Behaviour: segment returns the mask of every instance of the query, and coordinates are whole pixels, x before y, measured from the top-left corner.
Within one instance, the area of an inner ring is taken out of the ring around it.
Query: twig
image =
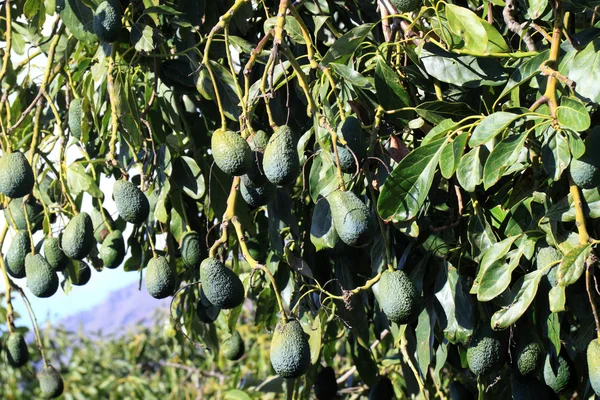
[[[514,15],[516,12],[516,0],[507,0],[505,8],[503,10],[503,14],[504,20],[509,30],[516,34],[518,34],[526,45],[529,52],[536,51],[535,43],[529,34],[520,23],[516,21]]]
[[[46,358],[44,349],[38,324],[37,319],[29,301],[22,288],[18,286],[14,285],[14,287],[19,293],[23,299],[25,305],[33,326],[38,348],[40,351],[44,367],[48,366],[47,360]]]
[[[586,289],[588,297],[594,318],[596,327],[596,334],[600,342],[600,321],[598,315],[597,309],[595,305],[590,287],[591,283],[591,277],[594,275],[592,270],[593,266],[592,257],[590,256],[586,261],[585,266],[586,264]]]

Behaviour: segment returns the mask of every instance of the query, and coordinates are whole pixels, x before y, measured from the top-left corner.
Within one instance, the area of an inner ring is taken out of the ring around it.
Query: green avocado
[[[177,282],[177,275],[165,257],[161,256],[149,260],[146,270],[145,285],[148,292],[152,297],[159,299],[165,298],[173,294],[176,288]]]
[[[41,394],[44,399],[51,399],[56,398],[62,395],[64,388],[64,383],[59,373],[51,364],[47,366],[43,367],[39,374],[38,378],[40,386]]]
[[[198,318],[201,322],[210,324],[214,322],[218,317],[220,313],[220,309],[217,307],[209,303],[201,289],[201,296],[205,299],[199,299],[197,305],[196,310],[196,314]]]
[[[597,396],[600,396],[600,343],[598,339],[594,338],[589,344],[587,348],[587,359],[589,375],[590,383],[592,388]]]
[[[31,250],[31,244],[29,235],[27,231],[18,231],[12,240],[5,257],[5,264],[8,274],[14,278],[23,278],[26,276],[25,265],[25,257]]]
[[[77,260],[81,260],[89,254],[94,245],[93,225],[91,219],[87,213],[81,211],[81,213],[73,217],[66,226],[61,237],[61,247],[64,253],[70,258]]]
[[[335,373],[332,367],[328,366],[321,369],[317,375],[315,381],[313,389],[317,400],[331,400],[335,399],[338,389],[338,385],[336,379]]]
[[[150,207],[149,202],[147,197],[136,185],[131,182],[123,180],[117,180],[113,186],[113,196],[119,216],[124,220],[135,225],[140,225],[148,218]]]
[[[91,269],[87,263],[83,261],[75,260],[73,263],[73,272],[75,273],[70,275],[71,279],[73,285],[78,286],[83,286],[87,284],[91,278]]]
[[[264,131],[258,131],[247,139],[249,145],[252,152],[252,161],[251,166],[247,173],[241,177],[243,184],[249,187],[261,187],[268,182],[263,170],[263,155],[269,139],[267,135]]]
[[[111,0],[107,0],[99,4],[94,13],[93,20],[93,28],[94,32],[98,37],[101,40],[105,42],[112,43],[118,40],[121,34],[122,24],[121,20],[122,18],[121,12],[118,2]]]
[[[22,198],[16,198],[9,202],[8,207],[4,209],[4,216],[12,228],[18,230],[27,230],[27,221],[25,215],[27,212],[27,218],[31,227],[32,234],[42,228],[43,214],[43,207],[35,202],[34,200],[29,200],[24,203]]]
[[[330,205],[333,225],[338,234],[339,238],[346,244],[353,247],[363,247],[367,245],[371,242],[372,237],[371,233],[372,229],[372,224],[368,207],[353,192],[347,191],[335,190],[326,198]]]
[[[62,271],[68,266],[69,259],[61,249],[59,244],[59,240],[49,235],[44,241],[43,250],[46,261],[50,264],[54,271]]]
[[[18,332],[10,334],[7,340],[6,345],[7,360],[10,366],[14,368],[18,368],[24,366],[29,360],[29,354],[27,345],[24,338],[24,335]]]
[[[560,393],[572,385],[575,379],[575,372],[574,368],[564,352],[561,352],[557,357],[549,353],[546,357],[544,365],[543,374],[545,383],[556,393]]]
[[[106,209],[101,209],[104,211],[97,210],[96,208],[92,208],[90,212],[90,217],[91,217],[94,230],[94,237],[99,244],[102,244],[104,239],[111,231],[116,229],[116,225],[114,221]]]
[[[580,158],[571,160],[570,174],[573,181],[577,186],[583,189],[591,189],[600,186],[600,157],[597,155],[600,150],[600,132],[596,130],[589,134],[585,141],[585,152]]]
[[[397,9],[400,13],[403,13],[415,11],[421,4],[421,0],[391,0],[392,3]]]
[[[221,344],[221,350],[225,358],[229,360],[234,361],[239,360],[243,355],[245,351],[245,345],[238,331],[236,330],[228,337],[223,340]]]
[[[536,336],[533,330],[533,327],[527,327],[526,331],[519,334],[515,351],[516,357],[513,359],[521,376],[533,376],[540,370],[544,362],[545,354],[544,348]]]
[[[340,169],[345,173],[352,173],[356,172],[356,165],[355,160],[353,155],[349,149],[343,146],[338,144],[337,149],[338,155],[340,162]],[[334,162],[337,166],[337,161],[335,157],[335,154],[332,150],[331,155]]]
[[[360,163],[367,156],[368,136],[365,135],[360,122],[355,116],[348,116],[343,122],[338,125],[337,132],[338,136],[346,142],[348,149],[352,151]],[[354,157],[350,154],[352,157],[352,164],[354,164]]]
[[[275,185],[282,186],[288,185],[295,182],[300,172],[300,164],[297,149],[297,141],[294,133],[288,125],[283,125],[271,136],[265,150],[263,158],[263,167],[264,173],[268,180]]]
[[[562,253],[554,247],[546,245],[547,246],[543,246],[538,250],[536,258],[536,266],[538,270],[543,269],[550,264],[561,260],[563,257]],[[557,281],[557,277],[558,263],[556,265],[547,269],[543,278],[543,282],[551,286],[552,287],[556,286]]]
[[[244,301],[245,294],[243,285],[240,279],[232,270],[228,268],[216,258],[207,258],[201,263],[200,270],[200,279],[202,283],[202,289],[208,301],[215,306],[221,309],[231,309],[236,307]]]
[[[488,375],[497,371],[504,365],[505,361],[507,346],[507,342],[504,332],[494,332],[488,322],[482,322],[474,332],[469,342],[467,350],[467,361],[470,370],[477,376]]]
[[[236,176],[240,176],[245,174],[251,169],[252,163],[252,152],[248,143],[238,134],[232,131],[226,131],[218,130],[213,133],[211,141],[211,151],[216,165],[224,172],[229,175]]]
[[[31,166],[23,153],[16,151],[16,152],[5,154],[0,157],[0,193],[6,196],[14,199],[23,197],[32,191],[34,184],[34,180],[33,171]]]
[[[42,255],[28,253],[25,258],[25,267],[27,279],[27,286],[32,293],[37,297],[44,298],[50,297],[56,293],[59,283],[58,277],[54,269],[46,260]]]
[[[203,258],[203,244],[201,236],[197,232],[193,231],[187,231],[182,237],[180,250],[182,259],[187,267],[192,268],[198,268]]]
[[[71,133],[76,139],[81,139],[81,127],[83,116],[82,103],[83,103],[81,98],[76,98],[71,101],[68,112],[68,125]]]
[[[257,208],[266,205],[274,199],[276,193],[277,187],[273,184],[269,182],[260,187],[252,187],[248,186],[242,181],[240,184],[240,192],[242,197],[250,207]]]
[[[106,236],[101,246],[99,256],[103,263],[104,267],[111,269],[117,268],[123,261],[126,253],[124,240],[121,231],[115,230]]]
[[[396,399],[394,390],[393,385],[389,378],[385,377],[379,379],[375,385],[370,388],[368,400],[392,400]]]
[[[415,286],[405,272],[401,270],[391,271],[387,270],[382,273],[379,283],[379,299],[382,308],[388,319],[400,325],[410,323],[418,314],[420,303],[420,299]]]
[[[304,375],[307,371],[310,365],[310,349],[306,334],[298,320],[292,319],[285,323],[282,321],[278,322],[273,333],[270,349],[270,358],[273,368],[277,374],[284,378],[295,378]]]

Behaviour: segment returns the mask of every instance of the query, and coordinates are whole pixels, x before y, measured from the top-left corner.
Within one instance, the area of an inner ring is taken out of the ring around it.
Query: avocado
[[[220,312],[219,308],[211,304],[209,304],[208,300],[202,301],[204,300],[200,299],[197,304],[196,310],[196,314],[199,320],[204,323],[213,323],[217,319]],[[205,296],[202,292],[202,297],[206,297]]]
[[[350,150],[342,145],[338,144],[337,149],[338,155],[340,162],[340,168],[342,172],[347,173],[354,173],[356,170],[356,165],[354,157]],[[337,161],[335,157],[335,154],[332,150],[331,156],[336,166],[337,165]]]
[[[297,149],[297,141],[294,134],[288,125],[283,125],[271,136],[265,150],[263,158],[263,167],[264,173],[268,180],[275,185],[282,186],[288,185],[295,182],[300,172],[300,164]]]
[[[234,361],[239,360],[243,355],[245,351],[245,345],[238,331],[236,329],[230,336],[223,340],[221,344],[221,350],[225,358],[229,360]]]
[[[161,256],[150,259],[147,266],[146,271],[145,285],[148,292],[151,296],[158,299],[162,299],[172,295],[176,288],[177,282],[177,275],[165,257]]]
[[[116,229],[116,225],[114,221],[104,207],[101,211],[94,208],[90,212],[90,217],[91,217],[94,230],[94,237],[96,241],[100,244],[102,244],[104,239],[111,231]]]
[[[81,128],[83,116],[82,103],[83,103],[81,98],[76,98],[71,101],[68,112],[68,125],[71,133],[76,139],[81,139]]]
[[[112,43],[118,40],[120,36],[122,27],[122,23],[121,21],[122,17],[120,8],[118,4],[112,0],[107,0],[99,4],[94,13],[93,20],[93,30],[100,40],[105,42]]]
[[[91,219],[87,213],[81,211],[81,213],[73,217],[66,226],[61,237],[61,247],[64,253],[70,258],[77,260],[81,260],[89,254],[94,245],[93,225]]]
[[[516,357],[514,361],[519,372],[523,376],[533,376],[540,370],[544,362],[545,354],[544,348],[536,336],[533,330],[533,327],[527,327],[529,329],[519,334],[515,351]]]
[[[58,276],[53,268],[42,255],[28,253],[25,258],[25,265],[27,280],[27,286],[32,293],[37,297],[44,298],[51,297],[57,291],[59,283]]]
[[[59,244],[59,240],[49,235],[44,241],[43,250],[46,261],[50,264],[54,271],[62,271],[68,266],[69,259],[61,249]]]
[[[56,398],[62,395],[64,388],[64,383],[59,373],[52,365],[48,365],[43,367],[39,374],[38,378],[40,385],[41,394],[44,399],[51,399]]]
[[[31,244],[29,235],[27,231],[18,231],[12,240],[5,257],[5,264],[8,274],[14,278],[23,278],[26,276],[25,265],[25,257],[31,250]]]
[[[216,165],[226,174],[234,176],[240,176],[245,174],[251,169],[252,163],[252,152],[248,143],[238,134],[232,131],[226,131],[218,130],[213,133],[211,141],[211,151]]]
[[[579,159],[572,159],[570,167],[570,174],[573,181],[577,186],[583,189],[592,189],[600,185],[600,159],[597,154],[600,150],[600,133],[595,130],[585,139],[585,152]]]
[[[600,343],[598,339],[594,338],[589,344],[587,348],[587,359],[589,375],[590,383],[592,388],[597,396],[600,396]]]
[[[552,263],[562,260],[563,256],[561,252],[555,248],[551,246],[546,245],[539,248],[537,253],[536,260],[536,266],[538,270],[542,269]],[[559,264],[557,264],[552,267],[546,270],[545,275],[542,279],[542,282],[552,287],[556,286],[557,280],[557,276],[556,276]]]
[[[238,276],[232,270],[228,268],[216,258],[207,258],[201,263],[200,270],[200,279],[202,283],[202,289],[208,301],[215,306],[221,309],[231,309],[240,305],[244,300],[245,295],[243,285]]]
[[[34,184],[34,180],[33,171],[31,166],[23,153],[16,151],[16,152],[5,154],[0,158],[0,193],[6,196],[14,199],[23,197],[32,191]]]
[[[354,153],[360,164],[361,161],[367,156],[368,136],[365,135],[360,122],[355,116],[348,116],[342,123],[338,125],[337,133],[339,137],[345,141],[349,150]],[[351,153],[352,158],[352,162],[354,165],[354,158]],[[341,148],[338,145],[338,150]]]
[[[203,245],[201,236],[197,232],[193,231],[188,231],[182,236],[180,249],[181,257],[185,265],[189,268],[197,268],[202,261],[203,251]]]
[[[34,233],[42,228],[43,214],[43,207],[32,200],[25,201],[24,203],[22,198],[17,198],[9,202],[8,207],[4,211],[4,216],[14,230],[27,230],[27,221],[24,214],[27,213],[27,218],[31,227],[32,233]]]
[[[73,272],[75,273],[70,275],[71,279],[73,285],[78,286],[83,286],[87,284],[91,278],[91,269],[87,263],[83,261],[75,260],[73,263]]]
[[[251,257],[256,261],[262,264],[265,262],[268,255],[268,239],[266,242],[262,242],[257,237],[251,237],[246,240],[246,245]]]
[[[544,381],[554,392],[559,393],[572,386],[575,379],[575,371],[570,361],[567,357],[565,352],[561,352],[557,357],[549,353],[546,357],[543,371]]]
[[[336,379],[335,373],[332,367],[328,366],[321,369],[317,375],[315,381],[314,386],[314,390],[315,396],[317,400],[331,400],[335,399],[338,389],[338,385]]]
[[[101,246],[99,255],[103,263],[104,267],[111,269],[117,268],[123,261],[126,253],[124,240],[121,231],[115,230],[106,236]]]
[[[113,196],[119,216],[126,221],[135,225],[140,225],[148,218],[150,207],[148,199],[144,193],[134,184],[131,182],[123,180],[117,180],[113,186]]]
[[[382,273],[379,283],[379,299],[382,308],[388,319],[400,325],[409,323],[418,316],[420,303],[420,299],[415,286],[405,272],[401,270],[392,271],[387,270]]]
[[[399,13],[403,13],[415,11],[421,4],[421,0],[390,0],[397,9]]]
[[[550,399],[555,397],[551,389],[544,384],[533,377],[529,376],[526,377],[522,376],[517,372],[512,372],[510,377],[512,397],[513,400],[535,400]]]
[[[497,332],[492,330],[489,322],[482,322],[474,332],[468,344],[467,353],[467,360],[469,368],[476,376],[488,375],[498,371],[504,365],[505,361],[507,346],[507,342],[504,332]]]
[[[276,186],[269,182],[260,187],[254,187],[246,186],[243,180],[240,185],[240,192],[243,198],[250,207],[255,208],[266,205],[274,199],[276,192]]]
[[[252,161],[251,166],[247,173],[240,178],[244,184],[249,187],[261,187],[268,182],[263,170],[263,155],[269,139],[267,135],[264,131],[258,131],[247,139],[249,145],[252,152]]]
[[[335,190],[326,198],[330,205],[333,225],[338,234],[339,238],[346,244],[353,247],[363,247],[369,244],[372,238],[372,224],[368,207],[353,192],[347,191]]]
[[[274,330],[270,347],[270,358],[273,368],[277,374],[284,378],[295,378],[304,375],[307,371],[310,365],[310,349],[306,334],[298,320],[292,319],[286,323],[279,321]]]
[[[29,360],[29,354],[27,345],[24,338],[24,335],[18,332],[15,332],[10,334],[7,340],[6,345],[7,360],[10,366],[14,368],[19,368],[25,365]]]
[[[385,377],[379,379],[375,385],[370,388],[368,400],[395,400],[396,398],[394,390],[393,385],[389,378]]]

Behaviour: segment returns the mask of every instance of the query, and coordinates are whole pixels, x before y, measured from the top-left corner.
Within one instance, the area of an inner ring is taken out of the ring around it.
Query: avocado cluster
[[[200,277],[203,292],[209,302],[213,305],[221,309],[231,309],[236,307],[243,303],[245,297],[243,284],[237,275],[230,269],[225,266],[222,262],[215,258],[210,257],[201,262],[200,269]]]
[[[131,182],[124,180],[117,180],[113,186],[113,196],[119,216],[124,220],[135,225],[140,225],[149,217],[150,205],[147,197],[136,185]]]
[[[14,199],[23,197],[32,191],[34,184],[33,170],[26,157],[22,152],[17,151],[5,154],[0,157],[0,191],[3,195]]]
[[[273,335],[270,348],[270,358],[272,366],[276,373],[282,377],[287,379],[294,378],[304,375],[310,366],[310,349],[307,336],[298,320],[293,319],[286,322],[281,321],[277,323]]]
[[[198,268],[203,259],[202,255],[203,255],[202,249],[203,247],[202,243],[202,239],[198,233],[194,231],[188,231],[182,236],[180,250],[182,259],[187,267],[192,268]]]
[[[507,338],[504,337],[504,332],[499,332],[492,330],[491,326],[486,322],[482,322],[474,332],[468,344],[467,353],[467,360],[469,368],[475,375],[480,376],[488,375],[498,371],[504,365],[507,351]]]
[[[223,340],[221,344],[221,350],[225,358],[232,361],[236,361],[240,359],[244,355],[245,349],[245,345],[243,340],[236,329],[231,335]]]
[[[264,173],[268,180],[275,185],[280,186],[285,186],[295,182],[300,172],[300,164],[297,149],[297,139],[295,134],[288,125],[281,125],[273,134],[269,139],[268,143],[264,151],[263,162],[263,167]]]
[[[232,131],[217,130],[213,134],[211,141],[211,151],[216,165],[224,172],[229,175],[236,176],[240,176],[245,174],[252,168],[252,151],[247,141],[243,139],[240,135]]]
[[[352,191],[347,191],[335,190],[327,198],[331,208],[332,223],[340,239],[346,244],[353,247],[364,247],[371,243],[373,226],[368,207]]]
[[[81,260],[87,256],[90,252],[95,243],[94,238],[93,225],[90,216],[85,212],[81,212],[72,218],[64,229],[61,239],[61,247],[63,251],[70,259]]]
[[[176,288],[177,283],[177,275],[165,257],[160,256],[151,259],[148,263],[146,269],[145,285],[148,292],[152,297],[159,299],[165,298],[173,294]]]
[[[387,270],[382,273],[379,283],[379,300],[382,308],[389,320],[400,325],[409,323],[417,317],[420,303],[420,297],[413,283],[403,270],[399,270],[393,271]]]

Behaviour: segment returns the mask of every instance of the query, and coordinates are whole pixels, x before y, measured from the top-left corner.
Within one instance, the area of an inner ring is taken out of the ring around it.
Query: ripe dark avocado
[[[560,393],[572,385],[575,379],[575,370],[570,361],[564,352],[561,352],[557,357],[551,354],[547,354],[544,365],[543,374],[545,383],[556,393]]]
[[[165,298],[173,294],[176,288],[177,280],[177,275],[165,257],[161,256],[152,259],[148,263],[146,270],[145,285],[148,292],[152,297],[159,299]]]
[[[243,198],[250,207],[255,208],[266,205],[275,198],[276,191],[276,186],[269,182],[260,187],[254,187],[246,186],[243,180],[240,185],[240,192]]]
[[[27,363],[29,359],[29,355],[28,348],[23,335],[23,334],[16,332],[9,335],[6,344],[7,361],[13,368],[17,368],[21,367]]]
[[[93,208],[90,213],[94,230],[94,237],[98,243],[102,244],[104,239],[111,231],[116,229],[115,223],[108,212],[104,209],[101,211]]]
[[[104,240],[100,249],[99,255],[103,263],[104,267],[111,269],[117,268],[122,263],[126,253],[124,240],[121,231],[115,230],[107,235]]]
[[[27,219],[28,219],[33,233],[41,229],[43,217],[43,208],[38,204],[35,201],[29,200],[24,203],[22,197],[11,201],[6,209],[4,209],[4,216],[12,228],[18,230],[27,230],[27,221],[24,214],[27,213]]]
[[[575,184],[582,189],[590,189],[600,186],[600,157],[597,155],[600,150],[600,133],[595,130],[585,139],[585,152],[580,158],[571,160],[570,174]]]
[[[44,298],[51,297],[57,291],[59,283],[58,276],[53,268],[42,255],[28,253],[25,259],[25,266],[27,278],[27,286],[32,293],[37,297]]]
[[[267,135],[264,131],[258,131],[247,139],[249,145],[252,152],[252,161],[251,166],[247,173],[242,176],[242,182],[249,187],[260,187],[268,182],[263,170],[263,155],[269,139]]]
[[[507,341],[504,332],[494,332],[488,322],[482,322],[475,331],[469,342],[467,350],[467,359],[470,370],[477,376],[488,375],[499,370],[504,364],[506,355]]]
[[[148,217],[150,209],[148,198],[136,185],[131,182],[123,180],[119,180],[114,183],[113,190],[113,196],[119,216],[126,221],[135,225],[142,224]]]
[[[108,0],[99,4],[94,13],[93,22],[93,30],[100,40],[110,43],[117,41],[120,35],[122,27],[121,17],[122,17],[119,5],[112,2],[112,0]]]
[[[273,368],[277,374],[284,378],[295,378],[304,375],[310,366],[310,349],[307,337],[299,321],[295,320],[289,320],[286,324],[282,321],[278,322],[273,333],[270,349],[270,358]]]
[[[86,285],[89,281],[91,277],[91,269],[88,264],[83,261],[74,260],[73,262],[74,274],[70,275],[72,284],[78,286],[82,286]]]
[[[233,334],[222,341],[221,346],[221,350],[225,358],[229,360],[234,361],[239,360],[243,355],[245,351],[245,344],[237,330],[232,333]]]
[[[202,252],[203,246],[202,239],[198,233],[194,231],[187,231],[183,236],[181,240],[181,249],[180,247],[181,256],[186,266],[190,268],[195,268],[199,267],[202,260]]]
[[[27,231],[18,231],[13,239],[5,256],[5,264],[8,274],[15,278],[23,278],[26,276],[25,265],[25,257],[31,250],[31,244],[29,235]]]
[[[67,267],[69,260],[65,254],[60,247],[59,240],[49,235],[44,241],[43,250],[45,259],[51,266],[55,271],[63,271]]]
[[[389,378],[385,377],[379,379],[377,383],[370,389],[369,394],[369,400],[392,400],[396,399],[394,390],[393,385]]]
[[[297,140],[294,133],[288,125],[283,125],[271,136],[265,150],[263,160],[263,168],[265,175],[270,182],[279,186],[284,186],[295,182],[300,172],[300,164],[297,149]]]
[[[76,98],[71,101],[69,108],[68,115],[68,125],[71,133],[75,138],[80,139],[81,137],[81,125],[83,116],[82,103],[83,103],[81,98]]]
[[[560,261],[563,257],[562,253],[554,247],[546,245],[546,246],[541,247],[537,253],[536,262],[536,266],[538,270],[545,268],[548,265],[555,262]],[[546,283],[552,287],[556,286],[557,281],[557,277],[558,263],[556,265],[546,270],[545,276],[541,279]]]
[[[589,375],[590,383],[592,388],[597,396],[600,396],[600,343],[597,338],[594,338],[589,344],[587,348],[587,359]]]
[[[533,327],[527,327],[528,330],[519,334],[515,351],[516,356],[514,360],[518,371],[523,376],[533,376],[540,370],[544,362],[545,354],[544,348],[536,336],[533,332]]]
[[[22,197],[30,193],[33,188],[34,182],[33,171],[28,161],[23,153],[18,151],[11,153],[0,156],[0,193],[13,199]]]
[[[39,374],[38,379],[40,384],[40,388],[42,395],[43,399],[51,399],[59,397],[63,393],[64,387],[64,383],[59,373],[51,364],[47,366],[43,367]]]
[[[419,295],[413,283],[403,270],[392,271],[386,270],[383,273],[379,282],[379,299],[383,310],[389,320],[399,324],[406,324],[410,322],[417,316],[420,303]]]
[[[338,144],[337,149],[338,155],[340,162],[340,167],[343,173],[354,173],[356,170],[356,165],[355,160],[353,155],[349,149],[343,146]],[[332,150],[331,155],[334,162],[336,166],[337,164],[335,154]]]
[[[339,137],[345,140],[349,149],[354,153],[360,163],[367,155],[368,138],[364,133],[360,121],[354,116],[348,116],[343,122],[338,125],[337,133]],[[354,165],[354,157],[352,157],[352,162]]]
[[[242,282],[236,274],[215,258],[207,258],[201,263],[200,270],[200,279],[202,283],[202,289],[208,301],[214,305],[221,309],[231,309],[236,307],[244,302],[244,288]]]
[[[391,1],[396,8],[397,8],[400,13],[411,12],[416,10],[421,4],[421,0],[391,0]]]
[[[91,219],[87,213],[82,212],[71,219],[63,231],[61,238],[61,247],[64,253],[70,258],[77,260],[81,260],[89,254],[94,244],[93,225]]]
[[[369,244],[372,238],[371,232],[372,224],[368,208],[353,192],[336,190],[330,194],[327,198],[330,205],[333,225],[342,241],[346,244],[353,247],[363,247]]]
[[[252,152],[248,143],[238,134],[232,131],[226,131],[218,130],[213,133],[211,140],[211,149],[214,160],[217,166],[224,172],[229,175],[236,176],[240,176],[245,174],[250,170],[252,163]]]
[[[337,394],[338,388],[335,373],[332,367],[327,366],[327,367],[321,369],[317,375],[315,381],[313,390],[314,388],[315,397],[319,400],[333,400]]]

